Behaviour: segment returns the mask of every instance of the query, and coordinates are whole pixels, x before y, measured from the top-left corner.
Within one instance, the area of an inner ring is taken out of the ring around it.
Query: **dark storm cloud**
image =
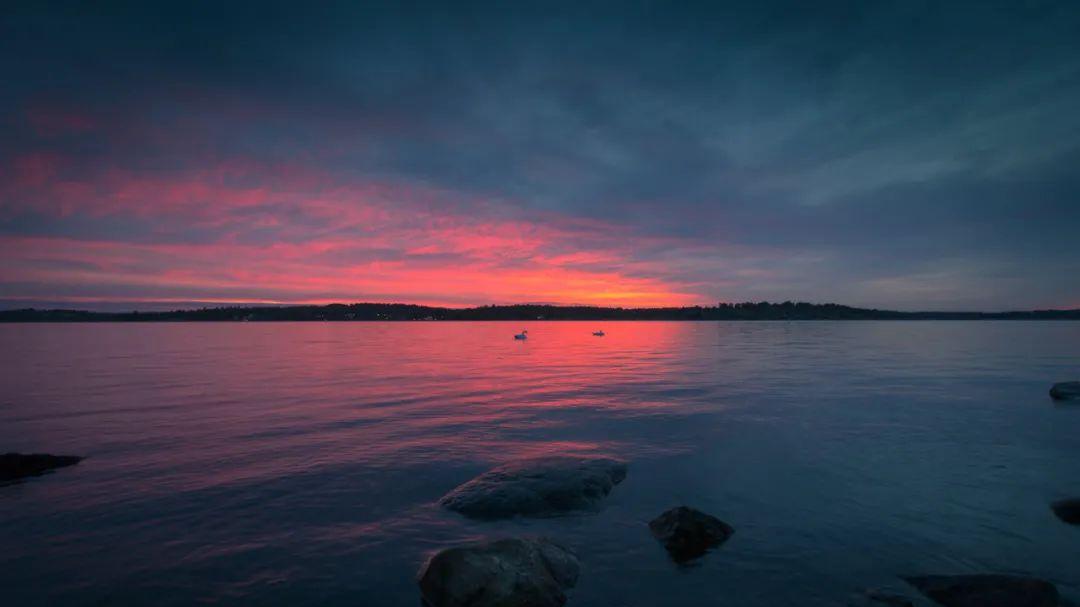
[[[70,179],[118,168],[166,176],[241,157],[257,163],[315,166],[334,184],[403,183],[440,192],[429,205],[513,220],[551,215],[618,223],[643,240],[626,272],[690,284],[702,301],[766,297],[832,300],[880,306],[997,308],[1080,304],[1080,224],[1080,111],[1080,10],[1074,2],[726,3],[722,6],[623,2],[559,4],[314,3],[310,6],[271,3],[79,4],[31,3],[6,9],[2,18],[5,131],[0,160],[38,151],[75,159],[56,169]],[[163,229],[170,241],[203,241],[225,228],[171,223],[166,228],[138,227],[154,218],[40,217],[21,209],[0,224],[5,234],[119,237],[126,229],[134,242]],[[294,229],[263,225],[235,237],[255,243],[354,234],[292,203],[271,202],[231,214],[230,230],[244,221],[243,213],[275,215]],[[231,173],[229,179],[254,188],[268,176],[257,171]]]

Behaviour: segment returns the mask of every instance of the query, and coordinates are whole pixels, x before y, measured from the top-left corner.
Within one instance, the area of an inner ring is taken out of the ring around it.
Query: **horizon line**
[[[199,310],[304,307],[357,306],[401,306],[460,311],[488,308],[538,307],[549,308],[582,308],[600,310],[666,310],[715,309],[726,306],[763,305],[781,306],[785,305],[834,306],[858,310],[910,314],[999,314],[1045,312],[1079,312],[1080,307],[1018,308],[1000,310],[942,309],[931,309],[927,308],[907,310],[872,306],[868,307],[832,302],[817,302],[797,300],[771,301],[719,301],[713,304],[705,304],[661,306],[636,306],[560,303],[539,303],[535,302],[482,304],[464,305],[460,306],[401,302],[359,301],[348,302],[336,300],[315,303],[305,302],[207,300],[139,300],[140,303],[166,305],[170,303],[185,304],[198,307],[161,308],[157,309],[96,310],[91,308],[40,306],[7,307],[0,303],[0,313],[27,310],[43,312],[58,311],[97,314],[127,314],[138,313],[155,314],[193,312]],[[48,303],[60,305],[64,303],[94,303],[119,305],[136,302],[124,300],[94,300],[53,301]],[[12,304],[19,298],[0,298]],[[39,303],[44,300],[37,300],[29,303]]]

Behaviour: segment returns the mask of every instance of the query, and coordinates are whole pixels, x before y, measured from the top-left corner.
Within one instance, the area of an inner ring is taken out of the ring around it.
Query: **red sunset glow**
[[[370,183],[336,183],[333,176],[298,166],[233,161],[210,168],[156,174],[111,168],[92,175],[73,176],[62,158],[33,154],[17,158],[8,168],[3,193],[11,212],[31,213],[59,220],[135,222],[146,231],[137,238],[38,236],[3,236],[0,249],[9,263],[2,272],[5,282],[51,287],[33,292],[37,298],[47,294],[75,302],[114,301],[277,303],[325,303],[335,301],[402,301],[451,306],[514,302],[542,302],[642,306],[669,306],[696,303],[703,299],[684,284],[665,278],[659,264],[633,258],[636,247],[665,247],[662,239],[632,241],[625,226],[550,214],[501,218],[488,201],[454,199],[443,193],[419,187]]]
[[[1077,121],[1056,82],[1072,68],[1039,39],[1016,38],[999,57],[1023,58],[1039,49],[1046,72],[1034,74],[1018,60],[980,73],[951,46],[940,50],[934,77],[892,56],[902,46],[885,42],[850,65],[785,44],[770,53],[737,43],[743,27],[710,36],[694,27],[655,47],[653,25],[631,36],[618,27],[602,36],[525,19],[488,29],[469,10],[418,24],[378,5],[355,7],[361,18],[333,2],[312,29],[264,6],[231,35],[217,36],[218,18],[196,9],[200,27],[185,31],[186,3],[128,30],[107,11],[54,21],[32,3],[0,42],[10,44],[0,127],[0,308],[49,307],[100,303],[99,309],[162,308],[161,304],[395,302],[466,307],[493,304],[540,303],[644,307],[789,300],[905,310],[1041,309],[1076,305],[1076,245],[1074,153],[1066,136]],[[963,83],[964,99],[945,98],[941,83]],[[1047,103],[1029,108],[1016,100],[1017,90]]]

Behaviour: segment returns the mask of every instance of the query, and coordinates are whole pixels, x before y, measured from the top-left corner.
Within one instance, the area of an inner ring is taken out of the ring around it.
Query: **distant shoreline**
[[[374,321],[623,321],[644,320],[668,321],[805,320],[1080,320],[1080,309],[994,312],[908,312],[850,307],[836,304],[784,303],[761,302],[687,307],[646,308],[534,305],[485,306],[461,309],[405,304],[387,304],[369,303],[284,306],[237,306],[154,312],[96,312],[84,310],[34,309],[0,310],[0,323],[133,322],[235,322],[330,321],[341,322]]]

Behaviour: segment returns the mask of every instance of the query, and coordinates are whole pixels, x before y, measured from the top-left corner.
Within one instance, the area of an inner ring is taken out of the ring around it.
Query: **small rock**
[[[480,542],[440,551],[423,565],[418,575],[418,581],[424,603],[433,607],[560,607],[567,601],[566,590],[574,586],[579,576],[580,564],[576,556],[564,547],[545,539],[509,538],[487,542]]]
[[[582,458],[553,456],[521,460],[500,466],[456,488],[439,500],[440,505],[469,517],[481,519],[496,519],[516,516],[547,516],[595,507],[626,475],[626,463],[608,458]]]
[[[1052,399],[1059,400],[1073,400],[1080,399],[1080,381],[1071,381],[1069,382],[1063,382],[1054,384],[1049,393]]]
[[[901,594],[879,589],[868,589],[849,602],[849,607],[914,607],[912,601],[907,597]]]
[[[77,456],[61,456],[46,454],[22,454],[13,452],[0,455],[0,481],[14,480],[31,476],[38,476],[57,468],[75,465],[84,458]]]
[[[958,575],[954,576],[940,575],[905,577],[904,579],[929,598],[946,607],[1055,607],[1059,605],[1059,593],[1052,583],[1035,578],[1007,575],[987,575]]]
[[[1073,499],[1066,499],[1055,502],[1050,506],[1059,519],[1069,524],[1076,525],[1080,525],[1080,499],[1075,498]]]
[[[666,511],[648,524],[653,536],[663,543],[673,560],[680,563],[697,558],[705,554],[708,550],[725,542],[735,531],[731,526],[712,516],[688,507],[681,506]]]

